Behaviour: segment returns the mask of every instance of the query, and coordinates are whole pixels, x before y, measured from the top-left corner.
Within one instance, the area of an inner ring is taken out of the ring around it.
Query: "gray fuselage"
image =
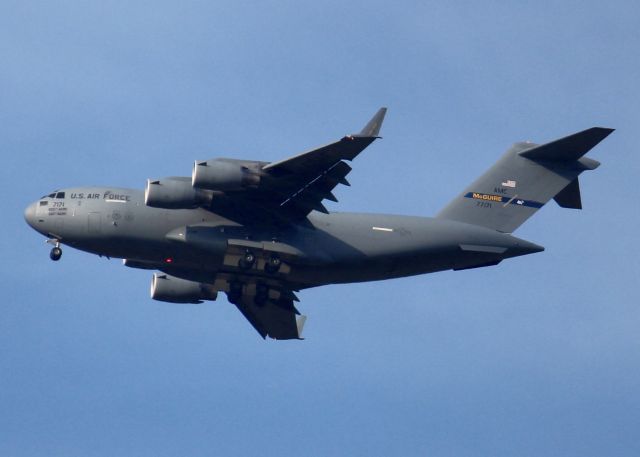
[[[130,266],[162,270],[175,275],[212,283],[220,274],[228,278],[241,274],[234,264],[224,260],[234,246],[258,246],[281,253],[290,266],[286,273],[286,281],[299,289],[326,284],[371,281],[453,269],[463,269],[495,264],[503,259],[541,251],[542,247],[501,232],[469,224],[442,219],[378,214],[337,213],[326,214],[313,211],[304,222],[283,228],[261,226],[258,220],[253,226],[241,225],[202,208],[186,209],[162,209],[145,206],[143,191],[122,188],[83,187],[65,189],[36,201],[25,210],[25,219],[35,230],[66,245],[98,255],[126,259]]]

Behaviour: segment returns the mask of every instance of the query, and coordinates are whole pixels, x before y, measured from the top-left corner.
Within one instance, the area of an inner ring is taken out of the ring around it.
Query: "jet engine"
[[[196,188],[223,191],[229,191],[240,190],[249,187],[257,187],[260,182],[260,176],[256,169],[259,164],[258,162],[251,163],[244,161],[238,161],[230,159],[213,159],[206,161],[195,161],[192,176],[192,186]]]
[[[154,273],[151,284],[150,294],[152,299],[160,301],[176,303],[202,303],[202,300],[216,300],[217,296],[217,291],[210,285],[187,280],[164,274]]]
[[[148,179],[145,188],[145,205],[152,207],[170,209],[181,209],[194,208],[198,206],[209,204],[212,198],[212,192],[207,190],[193,188],[188,177],[170,177],[161,179]]]

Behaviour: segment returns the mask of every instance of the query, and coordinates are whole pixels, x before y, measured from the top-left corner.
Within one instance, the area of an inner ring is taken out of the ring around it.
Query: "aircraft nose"
[[[35,228],[36,216],[36,212],[37,202],[35,202],[26,207],[26,208],[24,212],[24,216],[25,220],[31,227]]]

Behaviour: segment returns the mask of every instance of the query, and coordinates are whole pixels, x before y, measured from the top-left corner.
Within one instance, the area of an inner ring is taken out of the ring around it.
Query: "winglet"
[[[377,112],[357,136],[368,137],[378,137],[387,109],[386,107],[381,107]]]

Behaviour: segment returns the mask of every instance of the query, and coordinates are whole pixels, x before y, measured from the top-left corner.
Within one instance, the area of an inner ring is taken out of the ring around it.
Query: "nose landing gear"
[[[50,252],[50,256],[51,260],[56,261],[57,261],[61,258],[62,254],[62,250],[58,247],[53,247]]]
[[[54,246],[51,250],[49,256],[52,261],[59,261],[62,255],[62,249],[60,248],[60,244],[59,240],[55,239],[49,239],[51,240],[47,240],[47,243],[53,244]]]

